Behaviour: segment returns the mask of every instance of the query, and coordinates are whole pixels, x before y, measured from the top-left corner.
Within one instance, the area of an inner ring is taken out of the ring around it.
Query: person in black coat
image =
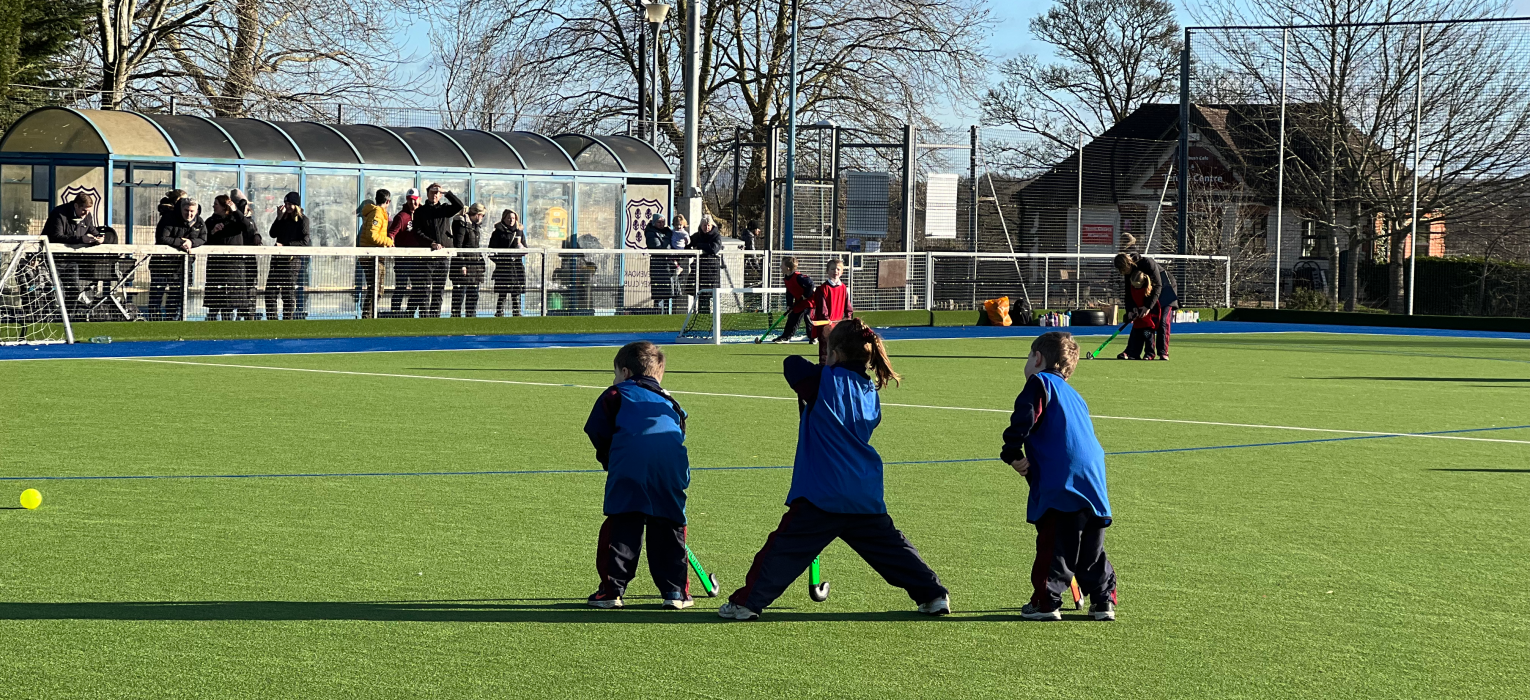
[[[151,272],[151,303],[159,308],[161,320],[184,320],[183,295],[188,274],[193,272],[192,259],[187,259],[193,249],[205,244],[207,236],[205,224],[200,215],[199,205],[189,197],[181,196],[170,209],[161,209],[163,215],[156,227],[155,244],[175,249],[180,255],[157,254],[150,262]],[[153,298],[156,292],[158,296],[157,303]]]
[[[521,316],[520,295],[525,293],[526,277],[523,253],[497,253],[490,256],[494,264],[493,285],[496,296],[495,317],[502,317],[507,296],[511,302],[511,316]],[[489,241],[489,249],[524,249],[528,248],[524,230],[519,223],[518,214],[510,209],[504,209],[500,223],[496,224]]]
[[[450,276],[453,286],[451,316],[456,317],[476,317],[481,286],[486,273],[486,263],[481,253],[476,252],[482,242],[483,224],[486,217],[486,208],[481,204],[474,204],[468,209],[466,218],[456,218],[453,223],[453,249],[471,250],[471,253],[459,253],[452,258]]]
[[[1170,329],[1174,308],[1180,304],[1173,276],[1158,261],[1143,255],[1123,252],[1114,256],[1113,265],[1124,279],[1123,308],[1127,309],[1127,320],[1132,320],[1144,315],[1154,315],[1157,331],[1155,335],[1156,355],[1159,360],[1168,360],[1168,352]],[[1130,279],[1137,270],[1145,273],[1150,280],[1151,290],[1140,307],[1132,302]]]
[[[51,210],[45,224],[44,231],[49,243],[77,248],[99,245],[103,240],[97,232],[92,216],[93,200],[87,195],[82,193],[76,195],[72,200]],[[63,253],[57,253],[54,257],[58,275],[65,292],[66,301],[74,305],[89,304],[85,294],[86,287],[94,283],[85,279],[93,276],[92,256]]]
[[[452,192],[444,190],[439,184],[433,183],[427,187],[426,200],[413,214],[412,220],[415,234],[429,243],[432,250],[439,250],[453,247],[453,220],[466,209],[460,198]],[[428,280],[428,291],[421,317],[440,317],[443,292],[449,260],[429,258],[424,261]]]
[[[700,251],[699,266],[698,294],[701,300],[711,299],[716,296],[707,292],[720,286],[720,271],[721,261],[720,254],[723,248],[721,232],[711,217],[708,215],[703,217],[696,231],[691,237],[688,248]],[[700,301],[703,305],[710,302]]]
[[[252,293],[246,256],[222,254],[208,256],[204,302],[208,310],[208,320],[235,320],[237,312],[249,308],[252,304],[250,297]],[[254,229],[253,224],[243,211],[236,210],[230,195],[218,195],[214,202],[214,215],[205,220],[208,246],[247,246]]]
[[[674,296],[675,262],[673,257],[660,253],[650,253],[650,284],[651,294],[657,312],[667,305]],[[643,233],[646,248],[655,251],[666,251],[671,249],[673,231],[662,216],[655,214],[646,226]]]
[[[279,320],[283,317],[277,301],[284,303],[287,320],[301,319],[303,315],[297,305],[297,277],[300,270],[300,261],[294,256],[272,255],[265,289],[266,305],[266,319]],[[270,235],[277,247],[307,247],[311,245],[310,222],[303,210],[299,193],[290,191],[277,211],[277,217],[270,227]]]

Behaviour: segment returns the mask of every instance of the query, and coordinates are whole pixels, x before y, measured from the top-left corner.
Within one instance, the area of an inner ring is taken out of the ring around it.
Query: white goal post
[[[74,343],[73,331],[67,311],[65,291],[60,281],[59,265],[46,238],[39,236],[0,236],[0,345],[25,345]]]
[[[705,343],[752,342],[760,340],[766,333],[779,327],[787,312],[788,293],[785,288],[759,287],[755,288],[721,288],[700,290],[698,297],[694,298],[681,331],[676,339],[676,343]]]

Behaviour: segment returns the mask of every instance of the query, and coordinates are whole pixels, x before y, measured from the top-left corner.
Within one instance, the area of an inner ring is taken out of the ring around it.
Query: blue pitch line
[[[673,344],[675,333],[595,333],[591,334],[553,334],[284,339],[199,340],[187,341],[134,341],[100,345],[90,344],[0,347],[0,360],[14,360],[304,354],[468,350],[496,350],[521,348],[618,347],[632,341],[647,340],[660,344]],[[1214,333],[1310,333],[1517,339],[1530,339],[1530,333],[1336,325],[1211,321],[1174,325],[1175,335]],[[1024,326],[972,326],[964,327],[899,327],[880,329],[886,340],[1026,338],[1057,329],[1050,327]],[[1108,335],[1110,326],[1068,328],[1077,335]]]
[[[522,475],[599,473],[605,470],[583,469],[563,469],[559,470],[508,470],[408,472],[323,473],[243,474],[39,476],[31,477],[0,476],[0,481],[105,480],[184,479],[312,478],[432,476]],[[1408,433],[1389,435],[1368,435],[1333,438],[1146,450],[1106,452],[1106,456],[1135,455],[1294,445],[1390,438],[1523,429],[1530,429],[1530,425],[1509,426]],[[995,457],[938,460],[886,461],[886,465],[920,465],[966,463],[996,461]],[[692,471],[771,470],[790,469],[791,465],[749,465],[744,466],[693,467]]]

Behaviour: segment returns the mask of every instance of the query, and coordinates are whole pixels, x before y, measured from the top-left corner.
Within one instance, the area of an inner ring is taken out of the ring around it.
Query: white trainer
[[[735,604],[731,602],[725,602],[718,610],[718,615],[724,619],[740,621],[752,621],[759,619],[759,614],[744,606]]]
[[[948,596],[941,596],[941,597],[918,606],[918,612],[923,614],[932,615],[948,615],[951,611]]]
[[[1041,611],[1033,606],[1031,603],[1026,603],[1021,610],[1021,615],[1022,619],[1034,621],[1058,621],[1062,620],[1061,608],[1050,611]]]
[[[694,600],[691,596],[686,596],[678,599],[665,599],[662,604],[663,609],[676,610],[680,610],[694,606]]]

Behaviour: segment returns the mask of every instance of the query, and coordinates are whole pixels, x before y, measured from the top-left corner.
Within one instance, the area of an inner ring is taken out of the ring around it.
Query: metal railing
[[[1068,254],[771,252],[728,249],[716,257],[689,250],[495,249],[308,248],[205,246],[186,252],[163,246],[102,245],[54,253],[71,319],[78,321],[135,320],[276,320],[480,316],[683,314],[694,307],[700,289],[779,286],[782,257],[793,256],[800,270],[821,285],[834,259],[847,265],[843,276],[856,310],[976,309],[987,299],[1005,296],[1036,308],[1079,308],[1119,303],[1123,283],[1105,254]],[[1230,303],[1229,262],[1225,256],[1154,256],[1175,276],[1183,306],[1218,306]]]

